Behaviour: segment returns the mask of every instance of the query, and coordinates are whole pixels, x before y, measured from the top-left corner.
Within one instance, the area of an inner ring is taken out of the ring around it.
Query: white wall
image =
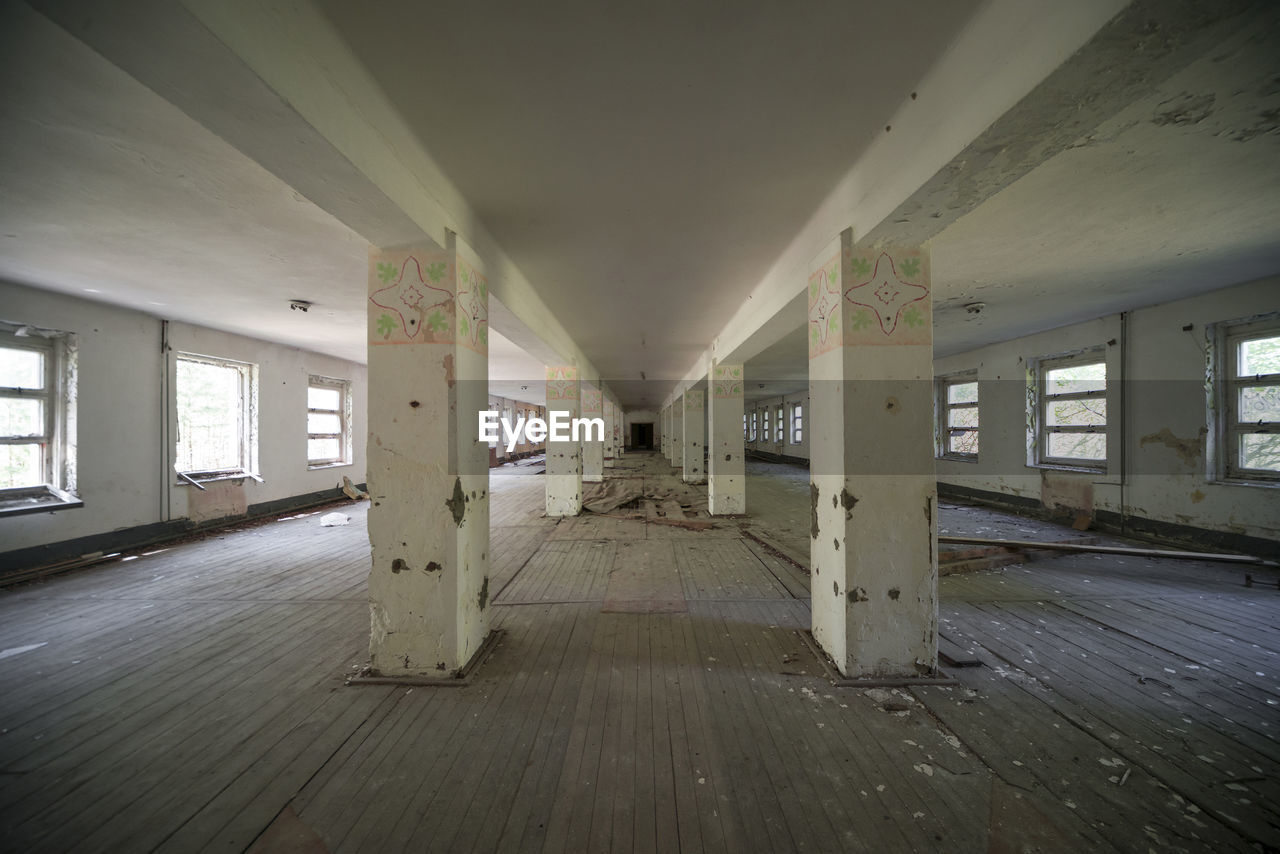
[[[1073,499],[1091,499],[1091,509],[1125,513],[1129,516],[1269,539],[1280,539],[1280,487],[1216,482],[1208,476],[1205,438],[1210,426],[1204,386],[1207,324],[1232,321],[1280,309],[1280,277],[1273,277],[1131,312],[1128,325],[1126,429],[1122,431],[1120,394],[1122,323],[1119,314],[989,346],[935,361],[938,376],[974,369],[978,372],[980,403],[980,453],[977,462],[937,461],[939,482],[1070,505]],[[1031,467],[1027,460],[1026,359],[1097,346],[1106,347],[1108,378],[1108,467],[1105,473],[1071,473]],[[1123,444],[1128,478],[1120,477],[1121,433],[1128,434]]]
[[[77,394],[77,488],[85,507],[0,518],[0,552],[188,517],[188,501],[196,488],[179,484],[172,472],[173,449],[163,441],[165,420],[174,423],[172,401],[166,415],[162,402],[161,320],[153,316],[51,292],[0,282],[0,319],[76,333],[79,352]],[[366,373],[364,366],[320,354],[186,324],[171,323],[170,342],[173,352],[192,352],[258,364],[259,368],[259,472],[265,482],[245,480],[238,501],[251,505],[332,488],[346,475],[358,484],[365,479]],[[306,388],[310,373],[351,380],[353,402],[353,464],[308,471],[306,456]]]

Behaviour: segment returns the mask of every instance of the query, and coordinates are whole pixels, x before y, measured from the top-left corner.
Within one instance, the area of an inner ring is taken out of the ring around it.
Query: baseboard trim
[[[199,524],[183,519],[152,523],[35,546],[0,553],[0,586],[34,579],[90,565],[112,554],[135,550],[204,531],[222,528],[261,518],[341,501],[349,500],[339,487],[327,489],[249,505],[245,514],[226,517]],[[367,484],[357,484],[359,489],[367,491]]]
[[[1173,523],[1105,510],[1095,510],[1092,528],[1105,532],[1166,545],[1188,546],[1198,551],[1234,552],[1275,560],[1280,559],[1280,541],[1177,523]],[[1046,509],[1039,499],[941,482],[937,483],[940,498],[956,498],[1011,511],[1031,517],[1048,520],[1060,520],[1064,512]]]

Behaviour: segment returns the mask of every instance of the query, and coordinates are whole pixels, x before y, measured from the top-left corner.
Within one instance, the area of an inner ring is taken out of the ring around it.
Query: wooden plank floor
[[[205,850],[630,851],[1246,850],[1278,845],[1280,688],[1278,590],[1243,586],[1243,572],[1214,566],[1079,555],[941,579],[941,631],[979,654],[987,666],[955,671],[960,687],[900,690],[832,688],[799,635],[809,622],[805,573],[741,533],[742,522],[784,538],[807,513],[794,471],[752,463],[752,518],[717,522],[710,531],[587,516],[558,522],[541,517],[542,477],[494,474],[492,488],[492,622],[505,631],[492,657],[466,688],[344,687],[342,677],[368,657],[364,506],[350,505],[351,526],[322,529],[315,513],[239,530],[0,593],[0,848],[7,850]],[[698,515],[706,496],[680,482],[657,455],[628,455],[613,472],[660,496],[654,505]],[[943,510],[943,522],[961,530],[975,519]]]

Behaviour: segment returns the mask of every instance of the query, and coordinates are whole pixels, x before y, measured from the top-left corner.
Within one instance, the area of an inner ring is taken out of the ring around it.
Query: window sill
[[[331,463],[319,463],[313,464],[309,463],[307,467],[309,471],[314,470],[320,470],[353,466],[353,462],[333,462]]]
[[[46,485],[41,486],[0,490],[0,517],[47,512],[83,507],[83,501],[73,495]]]
[[[971,463],[975,464],[979,462],[979,455],[968,455],[945,454],[935,457],[938,461],[945,461]]]
[[[1208,481],[1210,483],[1219,485],[1253,487],[1258,487],[1270,489],[1280,489],[1280,480],[1262,479],[1250,479],[1238,476],[1230,476]]]
[[[215,472],[179,472],[179,478],[174,485],[179,486],[190,486],[194,485],[198,488],[205,483],[223,481],[251,479],[259,483],[263,483],[264,479],[260,475],[242,470],[237,471]]]
[[[1054,471],[1073,472],[1078,473],[1095,475],[1107,473],[1107,464],[1104,462],[1098,465],[1076,465],[1054,462],[1042,462],[1027,465],[1030,468]]]

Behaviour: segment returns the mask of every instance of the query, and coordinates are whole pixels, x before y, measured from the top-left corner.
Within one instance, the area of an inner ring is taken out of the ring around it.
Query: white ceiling
[[[365,291],[367,242],[177,109],[23,4],[5,4],[0,34],[5,92],[0,109],[0,279],[136,308],[156,315],[264,338],[365,362]],[[316,305],[306,313],[289,310],[290,298],[308,299]]]
[[[546,365],[531,356],[496,330],[491,329],[489,333],[489,394],[539,405],[545,405]]]
[[[512,1],[433,8],[407,3],[360,6],[325,0],[320,4],[625,404],[653,409],[727,318],[971,13],[977,3],[790,5],[776,10],[697,6],[584,6],[571,16]],[[7,279],[364,361],[365,240],[264,169],[25,5],[6,3],[0,37],[6,94],[0,105],[0,276]],[[1246,280],[1280,270],[1279,8],[958,220],[933,240],[939,354]],[[804,387],[803,336],[789,336],[748,362],[749,394],[754,373],[770,395]],[[498,335],[491,348],[491,380],[522,385],[542,376],[541,363]],[[287,309],[294,296],[317,303],[307,315]],[[988,304],[979,316],[962,310],[973,300]]]
[[[622,386],[614,380],[673,380],[683,375],[840,178],[877,134],[979,5],[978,0],[919,0],[908,5],[881,2],[705,3],[530,3],[519,0],[440,4],[319,0],[319,6],[587,356],[628,405],[644,405],[642,386]]]

